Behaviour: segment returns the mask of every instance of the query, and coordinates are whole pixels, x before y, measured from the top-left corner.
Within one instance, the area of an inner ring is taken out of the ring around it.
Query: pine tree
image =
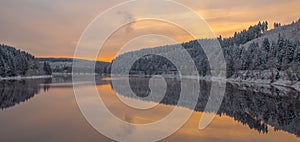
[[[268,38],[265,38],[262,44],[262,48],[267,52],[270,52],[270,43]]]
[[[294,54],[294,58],[292,68],[294,72],[295,72],[299,82],[300,80],[300,46],[298,46],[300,45],[296,46]]]
[[[2,76],[2,77],[5,76],[5,64],[4,64],[4,61],[2,56],[0,56],[0,77]],[[0,55],[1,55],[1,52],[0,52]],[[1,51],[1,50],[0,50]]]
[[[291,41],[287,41],[287,44],[285,50],[286,48],[286,64],[289,64],[293,61],[295,49],[296,47]]]
[[[51,75],[52,74],[52,70],[50,64],[48,62],[44,62],[44,64],[43,68],[44,72],[48,75]]]

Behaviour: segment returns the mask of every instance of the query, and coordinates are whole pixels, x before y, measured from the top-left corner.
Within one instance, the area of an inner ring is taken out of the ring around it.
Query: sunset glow
[[[70,2],[56,1],[58,0],[50,1],[29,0],[20,2],[10,1],[2,2],[0,10],[1,19],[0,38],[3,43],[8,44],[29,52],[39,57],[72,57],[80,36],[88,24],[98,15],[109,8],[124,1],[120,0],[111,1],[99,0],[93,0],[85,1],[73,0]],[[216,0],[212,1],[208,0],[203,0],[196,2],[192,0],[176,0],[181,3],[193,9],[207,21],[215,35],[221,35],[225,37],[233,35],[234,31],[239,31],[244,29],[251,25],[255,24],[259,21],[263,21],[268,20],[270,24],[270,28],[272,28],[272,23],[277,22],[284,24],[288,24],[300,17],[299,6],[300,0],[291,0],[287,2],[286,0],[278,0],[274,1],[268,0],[254,0],[249,3],[244,1],[232,0],[228,1]],[[143,30],[143,33],[158,31],[161,33],[167,33],[167,36],[174,38],[179,42],[187,41],[193,39],[185,35],[185,33],[171,31],[167,28],[161,28],[165,26],[149,23],[144,23],[142,24],[134,24],[134,33]],[[112,49],[117,49],[119,45],[107,45],[111,51],[103,51],[98,59],[106,61],[111,61],[117,51]],[[121,34],[114,40],[119,40],[128,41],[127,37],[132,37],[126,34]],[[174,15],[169,15],[177,18],[184,17],[183,13],[174,13]],[[7,15],[8,11],[11,14]],[[150,43],[149,47],[153,46]]]

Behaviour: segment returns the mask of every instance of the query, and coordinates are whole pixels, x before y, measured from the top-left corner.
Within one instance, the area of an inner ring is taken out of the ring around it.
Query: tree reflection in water
[[[51,79],[47,78],[49,79],[42,79],[22,80],[4,80],[0,81],[0,106],[2,110],[7,108],[12,107],[16,105],[26,101],[33,97],[34,95],[39,94],[40,90],[43,89],[45,93],[47,91],[48,91],[50,87],[46,84],[50,84],[51,83]],[[44,84],[42,87],[41,84]]]
[[[248,85],[246,84],[242,85],[227,83],[226,86],[226,92],[218,114],[219,116],[226,115],[245,125],[249,126],[250,129],[254,129],[261,133],[268,133],[268,125],[274,127],[275,130],[281,130],[300,136],[300,93],[290,89],[271,86],[266,85],[262,86]],[[26,101],[37,95],[41,91],[47,91],[51,88],[69,88],[73,87],[71,81],[72,81],[71,77],[57,77],[50,79],[20,80],[12,81],[0,81],[0,106],[2,110],[16,105]],[[131,98],[138,98],[139,100],[157,102],[158,99],[153,96],[148,97],[151,91],[149,88],[149,78],[141,77],[132,77],[130,80],[131,89],[136,94],[132,94],[125,88],[114,88],[113,84],[110,86],[119,94]],[[166,78],[167,88],[165,96],[159,103],[169,105],[176,105],[181,91],[180,85],[181,81],[173,78]],[[194,108],[190,108],[188,96],[186,97],[181,106],[193,110],[200,112],[203,112],[206,104],[210,95],[211,82],[207,81],[199,81],[201,90],[196,107]],[[95,80],[97,85],[109,84],[111,79],[103,79],[99,78]],[[122,83],[122,78],[117,80]],[[86,85],[93,85],[87,83]]]
[[[268,133],[268,125],[272,126],[276,130],[282,130],[300,136],[300,98],[299,92],[290,89],[271,86],[266,85],[264,86],[249,85],[245,84],[244,85],[238,84],[226,83],[226,92],[218,114],[219,116],[226,115],[231,117],[245,125],[248,125],[250,129],[254,129],[262,133]],[[140,100],[147,101],[156,102],[157,98],[154,96],[147,96],[150,94],[149,83],[149,78],[132,77],[130,80],[131,89],[135,94],[130,93],[126,88],[113,88],[121,95],[132,98],[137,98],[137,95]],[[168,87],[164,99],[158,103],[169,105],[176,105],[180,94],[180,80],[169,78],[165,78]],[[194,108],[190,108],[189,102],[192,101],[187,98],[182,106],[196,111],[203,112],[209,97],[210,96],[211,82],[207,81],[199,81],[201,90],[198,100],[197,106]],[[120,82],[125,81],[120,78]]]

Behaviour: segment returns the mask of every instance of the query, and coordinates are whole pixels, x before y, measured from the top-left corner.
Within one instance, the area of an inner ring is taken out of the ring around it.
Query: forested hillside
[[[36,60],[34,56],[24,51],[18,50],[12,47],[5,45],[0,45],[0,77],[5,77],[24,76],[28,76],[47,75],[51,75],[51,68],[47,62],[41,64]]]
[[[300,81],[300,41],[296,38],[291,38],[294,36],[300,34],[300,21],[298,21],[286,26],[282,26],[278,23],[276,28],[268,31],[268,22],[264,22],[259,22],[257,25],[251,26],[246,30],[240,32],[236,32],[233,37],[225,38],[219,37],[218,39],[222,47],[227,66],[227,78],[243,80],[265,80],[271,83],[280,80],[286,80],[294,82]],[[163,57],[159,56],[161,54],[169,54],[172,52],[176,52],[180,46],[183,46],[193,59],[201,76],[210,76],[210,66],[207,58],[199,42],[207,42],[213,39],[200,39],[202,40],[192,41],[175,45],[169,45],[155,48],[139,50],[140,51],[126,53],[114,59],[113,63],[121,61],[126,57],[130,57],[134,55],[148,54],[135,62],[131,69],[131,74],[144,74],[148,75],[153,74],[176,74],[177,71],[174,65],[169,61]],[[177,60],[181,60],[179,55]],[[153,54],[159,54],[157,55],[151,55]]]
[[[250,40],[244,40],[243,36],[248,38],[247,33],[254,33],[251,30],[252,25],[247,32],[236,33],[234,37],[226,39],[219,39],[219,40],[223,47],[224,54],[227,64],[227,77],[240,78],[245,80],[250,78],[255,79],[267,79],[273,82],[279,79],[294,81],[300,81],[300,38],[296,36],[300,34],[300,20],[297,21],[285,26],[280,25],[282,24],[274,23],[275,28],[269,31],[262,29],[260,33],[259,31],[254,38]],[[230,44],[226,43],[230,39],[234,41],[234,42]],[[260,24],[253,26],[255,27],[260,25]]]
[[[42,63],[46,62],[49,63],[52,69],[52,72],[57,74],[66,73],[72,73],[73,61],[78,61],[83,62],[85,66],[79,67],[78,71],[82,71],[79,73],[91,73],[86,70],[90,71],[87,67],[88,65],[93,64],[93,61],[77,59],[67,58],[38,58],[38,60]],[[95,72],[91,72],[93,73],[100,74],[108,74],[109,72],[109,67],[110,63],[106,62],[96,61],[95,64]]]

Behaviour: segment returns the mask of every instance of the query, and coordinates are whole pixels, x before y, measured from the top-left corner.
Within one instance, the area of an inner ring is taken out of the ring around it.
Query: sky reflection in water
[[[198,124],[202,114],[203,109],[209,95],[207,93],[210,88],[210,83],[206,82],[201,82],[201,94],[196,108],[188,122],[177,132],[163,141],[250,141],[299,141],[300,131],[300,123],[299,119],[300,109],[299,93],[286,89],[267,86],[261,87],[227,84],[226,92],[219,114],[209,126],[203,130],[198,130]],[[0,133],[1,141],[61,141],[112,141],[100,134],[90,126],[81,113],[76,103],[72,88],[71,79],[68,77],[57,77],[52,79],[46,79],[19,81],[2,81],[0,84],[0,105],[3,110],[0,113]],[[161,119],[169,113],[174,108],[173,104],[177,97],[168,96],[159,103],[152,100],[138,100],[131,98],[124,93],[114,90],[109,78],[97,78],[97,88],[106,105],[113,114],[121,119],[131,123],[142,124],[153,122]],[[133,109],[120,102],[116,97],[122,97],[135,103],[158,104],[154,109],[146,110],[141,110]],[[131,84],[133,89],[137,95],[147,95],[147,86],[143,85],[148,79],[133,79]],[[121,128],[119,129],[124,129],[124,133],[119,133],[120,137],[124,137],[133,133],[140,133],[134,127],[128,128]],[[83,80],[83,84],[79,87],[88,93],[91,88],[91,84]],[[171,87],[176,85],[176,81],[171,80],[173,83],[167,94],[176,95],[176,89]],[[92,105],[96,100],[92,98],[86,98],[85,102]],[[154,128],[154,132],[164,131],[164,128]],[[184,111],[192,111],[192,108],[185,108],[185,106],[181,106]],[[114,125],[113,121],[111,124],[103,124],[104,127]]]

